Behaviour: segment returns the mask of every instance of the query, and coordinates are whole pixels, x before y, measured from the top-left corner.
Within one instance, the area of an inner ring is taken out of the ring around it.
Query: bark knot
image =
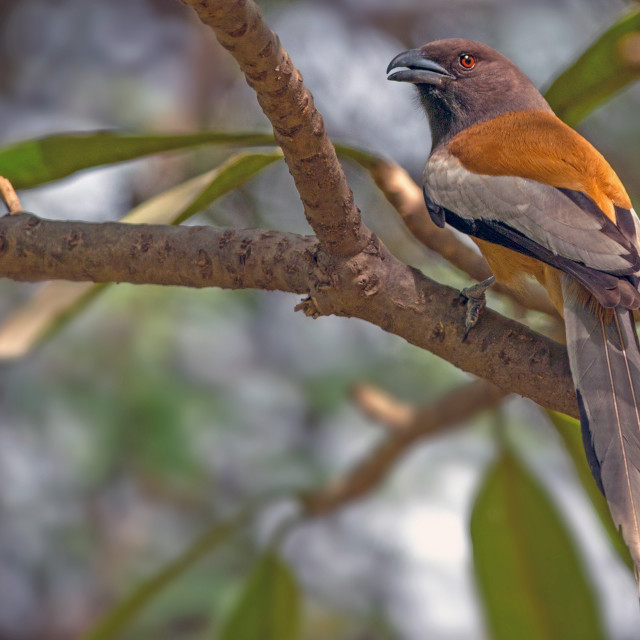
[[[72,230],[66,238],[66,243],[67,249],[72,250],[80,244],[82,240],[82,235],[79,231]]]
[[[198,259],[195,265],[198,267],[199,273],[202,279],[206,280],[211,278],[213,274],[213,266],[212,261],[208,253],[204,249],[200,249],[198,255]]]

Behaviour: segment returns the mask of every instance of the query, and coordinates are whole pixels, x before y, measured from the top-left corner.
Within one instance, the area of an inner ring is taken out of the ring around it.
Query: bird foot
[[[470,331],[476,324],[480,316],[486,305],[486,290],[495,282],[495,276],[491,277],[481,282],[469,287],[463,289],[459,294],[467,300],[466,305],[465,330],[462,341],[465,341]]]

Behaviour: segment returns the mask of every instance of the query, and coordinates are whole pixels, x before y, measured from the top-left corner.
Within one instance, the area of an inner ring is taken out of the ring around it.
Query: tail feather
[[[563,285],[565,304],[564,312],[570,365],[580,407],[582,434],[588,461],[595,479],[607,499],[614,522],[619,527],[634,560],[637,576],[640,568],[640,350],[633,317],[630,311],[623,309],[614,309],[611,320],[571,295],[571,284],[567,278]]]

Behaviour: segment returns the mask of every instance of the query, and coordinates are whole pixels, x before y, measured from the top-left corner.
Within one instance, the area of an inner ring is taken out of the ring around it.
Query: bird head
[[[518,67],[502,54],[482,43],[460,39],[448,39],[429,43],[418,49],[413,49],[401,53],[392,60],[387,69],[388,80],[412,83],[417,87],[421,101],[428,115],[433,139],[433,146],[443,143],[467,127],[512,111],[527,110],[540,110],[551,111],[549,105],[534,85]]]

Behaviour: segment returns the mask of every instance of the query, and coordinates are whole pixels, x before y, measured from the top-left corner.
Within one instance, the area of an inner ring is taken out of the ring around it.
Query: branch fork
[[[223,46],[237,59],[273,126],[316,237],[271,231],[109,223],[100,224],[48,221],[22,212],[0,219],[0,276],[29,281],[60,279],[76,281],[145,283],[197,287],[250,288],[285,291],[309,296],[296,307],[311,317],[332,314],[363,319],[445,359],[461,369],[484,378],[502,390],[521,394],[548,408],[576,416],[578,412],[566,354],[563,346],[489,310],[464,344],[462,340],[464,307],[460,304],[459,292],[437,283],[395,258],[364,224],[312,98],[287,55],[251,0],[183,0],[212,28]]]

